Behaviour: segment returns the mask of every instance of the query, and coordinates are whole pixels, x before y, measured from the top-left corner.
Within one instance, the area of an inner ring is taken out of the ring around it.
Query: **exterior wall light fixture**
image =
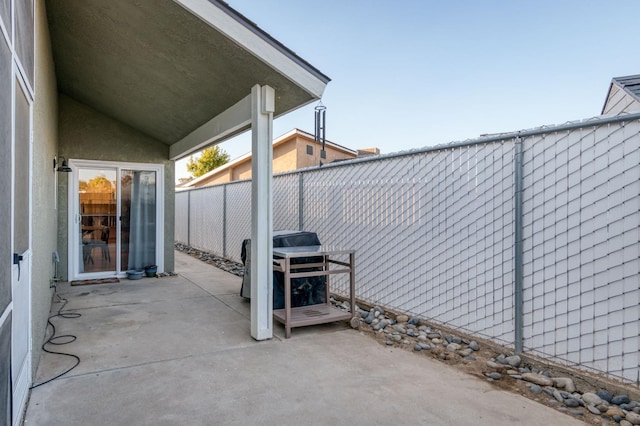
[[[54,157],[53,162],[54,171],[67,173],[72,172],[72,169],[68,166],[67,161],[65,157],[61,157],[59,158],[60,162],[59,166],[57,157]],[[56,168],[57,165],[58,167]]]

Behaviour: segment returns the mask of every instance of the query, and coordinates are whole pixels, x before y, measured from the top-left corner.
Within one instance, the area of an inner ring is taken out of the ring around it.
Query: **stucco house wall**
[[[333,145],[325,144],[325,148],[326,158],[322,159],[321,154],[322,144],[312,139],[298,136],[296,139],[297,147],[297,168],[303,168],[307,167],[318,166],[321,161],[324,165],[337,160],[342,160],[355,158],[358,156],[347,151],[336,148]],[[310,156],[307,152],[307,146],[311,146],[313,152]]]
[[[246,161],[236,165],[233,169],[233,181],[237,180],[250,179],[252,170],[251,163],[250,161]]]
[[[292,139],[274,147],[273,154],[274,159],[273,164],[273,174],[293,170],[299,168],[296,151],[296,142]],[[246,162],[250,165],[251,163],[250,159]],[[250,173],[247,178],[251,177]]]
[[[108,117],[86,106],[61,93],[59,97],[59,155],[72,159],[96,160],[164,164],[164,215],[165,219],[164,230],[164,245],[165,249],[164,262],[165,270],[174,271],[174,213],[175,197],[174,193],[175,171],[174,161],[168,159],[168,146],[130,127]],[[63,276],[68,277],[68,247],[67,243],[68,223],[68,177],[62,177],[59,182],[58,200],[59,210],[59,227],[58,231],[59,249]]]
[[[295,128],[287,134],[277,139],[273,145],[273,173],[275,174],[320,165],[322,144],[314,140],[313,136]],[[181,187],[186,188],[194,188],[207,186],[239,180],[252,179],[251,154],[213,170]],[[323,164],[338,160],[352,159],[358,156],[357,152],[346,148],[342,148],[332,143],[327,143],[325,147],[326,158],[321,160]],[[312,155],[307,154],[307,146],[312,146]]]
[[[58,204],[56,203],[57,179],[61,174],[54,171],[52,160],[56,154],[58,135],[58,109],[57,86],[44,2],[41,0],[36,3],[35,14],[35,86],[36,94],[33,105],[33,169],[41,173],[32,173],[32,229],[35,234],[32,239],[32,249],[33,257],[36,261],[32,262],[32,333],[31,337],[32,355],[32,369],[35,376],[39,358],[42,352],[41,346],[45,335],[53,291],[50,287],[50,279],[56,274],[52,258],[53,252],[58,251],[57,242]]]

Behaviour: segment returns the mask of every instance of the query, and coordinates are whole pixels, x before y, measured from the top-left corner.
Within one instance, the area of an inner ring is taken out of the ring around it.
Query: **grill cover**
[[[317,277],[295,278],[291,280],[292,299],[291,306],[295,307],[326,303],[326,284],[324,276]],[[273,232],[273,247],[293,247],[321,245],[316,232],[283,230]],[[251,282],[250,272],[251,266],[251,252],[250,239],[245,239],[242,245],[241,258],[245,268],[241,291],[241,296],[250,300]],[[273,271],[273,309],[284,309],[284,273]],[[322,257],[291,258],[291,264],[314,263],[322,262]],[[321,270],[321,268],[309,268],[297,269],[296,272]]]

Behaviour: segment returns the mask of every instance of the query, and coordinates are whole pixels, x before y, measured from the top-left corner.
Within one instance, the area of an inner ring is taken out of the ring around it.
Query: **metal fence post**
[[[223,233],[222,237],[223,241],[223,258],[227,258],[227,186],[226,183],[223,187],[223,223],[222,225],[223,229]]]
[[[304,231],[304,182],[303,173],[299,173],[299,177],[298,181],[299,185],[298,192],[298,213],[299,231]]]
[[[187,194],[187,223],[187,246],[191,247],[190,240],[191,218],[190,214],[191,210],[191,191],[188,191]]]
[[[517,136],[515,140],[514,178],[515,182],[514,189],[514,238],[514,274],[515,278],[514,287],[515,292],[514,297],[515,305],[514,309],[515,345],[515,352],[520,354],[523,350],[523,145],[521,137]]]

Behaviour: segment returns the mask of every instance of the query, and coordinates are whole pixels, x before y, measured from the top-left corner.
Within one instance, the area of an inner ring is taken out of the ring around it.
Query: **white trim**
[[[12,421],[14,425],[20,424],[29,392],[29,387],[32,381],[32,330],[33,326],[32,311],[32,252],[33,234],[32,230],[33,202],[32,178],[33,168],[33,109],[34,98],[26,77],[20,69],[16,53],[12,50],[13,61],[12,74],[12,107],[11,121],[12,125],[11,138],[11,204],[15,207],[16,136],[16,103],[19,89],[24,96],[28,105],[29,112],[28,135],[28,177],[27,187],[28,195],[27,242],[28,246],[24,252],[20,253],[23,257],[20,274],[23,278],[19,281],[26,287],[26,300],[21,301],[25,303],[27,326],[26,335],[26,351],[24,362],[19,366],[15,365],[13,357],[13,349],[15,341],[14,327],[20,319],[17,315],[25,315],[25,312],[15,311],[16,305],[14,296],[11,303],[12,321],[11,339],[12,343],[12,357],[11,361],[12,369],[20,366],[18,380],[14,384],[15,391],[12,388],[14,417]],[[15,245],[15,208],[11,208],[11,245],[13,253]],[[11,278],[12,294],[16,294],[16,266],[11,265]]]
[[[177,3],[232,40],[259,59],[289,79],[308,93],[317,98],[321,98],[326,84],[285,54],[243,25],[223,10],[207,0],[173,0]]]
[[[273,280],[272,267],[273,255],[272,238],[273,228],[272,211],[273,207],[272,198],[272,174],[273,153],[271,141],[275,93],[273,87],[256,85],[252,89],[252,154],[255,159],[252,163],[251,200],[251,313],[251,336],[258,341],[273,338]]]
[[[89,273],[80,273],[79,262],[80,257],[79,248],[74,242],[79,238],[78,229],[74,226],[77,222],[79,201],[78,186],[78,168],[112,169],[116,171],[117,191],[117,200],[120,200],[121,189],[120,184],[120,175],[122,170],[132,170],[153,171],[157,172],[156,183],[156,263],[158,267],[158,272],[164,272],[164,239],[165,235],[164,224],[165,195],[164,190],[164,165],[157,163],[142,163],[107,161],[75,159],[69,159],[68,163],[73,171],[69,173],[68,194],[68,277],[69,281],[80,278],[87,279],[112,276],[125,277],[127,272],[121,272],[120,245],[120,220],[117,221],[116,265],[113,271]],[[116,217],[121,216],[120,202],[116,202]]]
[[[202,149],[209,145],[215,144],[234,136],[250,127],[251,123],[251,97],[249,95],[193,131],[182,139],[170,146],[170,159],[175,160]]]

